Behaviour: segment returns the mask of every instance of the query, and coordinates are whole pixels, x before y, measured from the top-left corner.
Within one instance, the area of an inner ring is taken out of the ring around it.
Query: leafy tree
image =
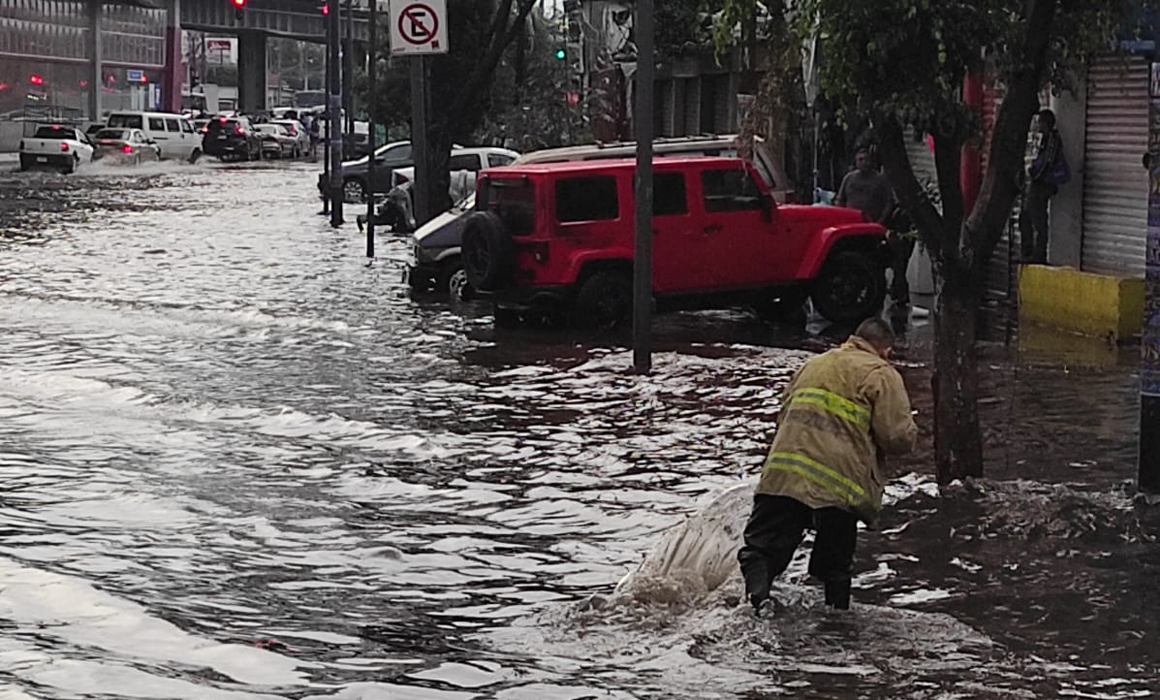
[[[934,397],[935,401],[935,445],[939,482],[982,474],[984,461],[978,412],[977,323],[988,263],[1002,235],[1021,185],[1024,151],[1031,119],[1039,107],[1039,90],[1048,82],[1064,85],[1091,53],[1109,47],[1115,28],[1130,15],[1131,0],[798,0],[794,3],[800,36],[820,36],[822,44],[821,84],[828,97],[842,105],[847,118],[868,117],[874,125],[883,164],[902,206],[909,210],[932,259],[936,281]],[[993,127],[988,166],[975,207],[965,210],[960,179],[961,147],[980,136],[979,118],[962,104],[958,94],[966,74],[983,72],[985,61],[991,65],[1005,95]],[[941,207],[933,204],[916,177],[904,145],[904,127],[910,123],[933,136]],[[728,0],[731,8],[751,7],[754,0]]]

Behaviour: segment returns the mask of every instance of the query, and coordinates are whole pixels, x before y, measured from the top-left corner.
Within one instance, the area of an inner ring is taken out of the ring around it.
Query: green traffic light
[[[557,60],[564,60],[566,57],[566,52],[562,47],[555,52],[555,56]]]

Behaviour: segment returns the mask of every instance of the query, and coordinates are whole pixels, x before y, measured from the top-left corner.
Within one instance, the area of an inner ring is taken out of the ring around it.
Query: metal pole
[[[637,0],[635,33],[638,53],[637,69],[635,76],[635,106],[634,127],[637,144],[637,156],[635,186],[635,238],[633,302],[633,348],[635,372],[642,374],[651,372],[651,328],[652,314],[651,303],[653,176],[652,172],[654,117],[653,110],[655,61],[654,54],[654,41],[653,0]]]
[[[375,118],[373,110],[374,98],[376,90],[377,10],[378,0],[370,0],[368,36],[368,64],[367,68],[368,80],[367,102],[369,153],[367,180],[368,184],[367,198],[366,255],[369,259],[373,259],[375,255],[375,201],[373,184],[375,180],[375,155],[376,147]]]
[[[325,182],[322,214],[330,215],[330,125],[328,121],[320,125],[319,130],[322,136],[324,154],[323,163],[324,169],[322,182]],[[323,85],[324,93],[328,99],[331,91],[330,68],[330,55],[329,45],[324,53],[324,78]],[[316,114],[315,119],[321,121],[321,114]],[[312,149],[316,152],[316,145],[312,140]]]
[[[343,143],[341,117],[341,56],[340,47],[341,19],[337,0],[330,0],[332,4],[328,16],[328,35],[329,63],[328,72],[329,86],[328,105],[329,143],[331,218],[331,225],[338,228],[343,222],[343,198],[342,175]]]
[[[427,136],[427,113],[426,64],[424,55],[416,55],[411,58],[410,70],[412,105],[411,145],[415,170],[415,179],[412,188],[416,226],[420,226],[430,218],[430,203],[428,199],[429,167]]]
[[[355,118],[353,104],[354,54],[354,43],[353,0],[346,0],[345,19],[345,36],[342,51],[343,56],[342,95],[343,108],[346,115],[346,130],[353,148],[355,142],[354,135],[354,124]]]

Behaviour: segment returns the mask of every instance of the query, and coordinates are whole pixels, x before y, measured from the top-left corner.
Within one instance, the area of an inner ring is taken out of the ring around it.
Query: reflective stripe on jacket
[[[881,508],[884,481],[878,459],[878,453],[902,454],[912,449],[918,432],[911,415],[908,395],[899,373],[864,340],[854,336],[843,345],[808,361],[787,387],[778,420],[778,429],[766,461],[757,493],[789,496],[813,508],[838,507],[855,513],[868,522],[873,522]]]

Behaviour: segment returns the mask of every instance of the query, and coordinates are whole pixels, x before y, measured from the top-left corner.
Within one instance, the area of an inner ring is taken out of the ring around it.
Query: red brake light
[[[67,142],[61,142],[60,145],[60,150],[63,152],[68,152],[69,150],[69,146]]]
[[[204,134],[208,133],[208,124],[201,127],[200,131]]]
[[[133,152],[133,148],[130,144],[126,144],[122,147],[122,151],[127,154],[131,154]]]
[[[240,136],[244,135],[244,131],[242,127],[238,126],[235,130],[236,135]]]
[[[223,117],[221,118],[219,118],[219,123],[224,125],[225,123],[226,125],[227,119]]]

